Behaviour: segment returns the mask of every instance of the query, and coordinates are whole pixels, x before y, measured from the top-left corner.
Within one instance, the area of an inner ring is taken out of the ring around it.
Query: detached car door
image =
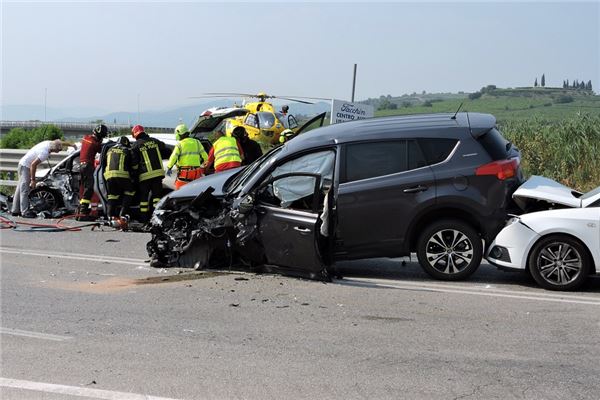
[[[285,163],[275,168],[262,183],[256,191],[255,208],[258,220],[258,235],[264,249],[264,253],[267,263],[300,272],[312,278],[320,278],[325,266],[320,252],[326,241],[324,237],[328,225],[327,216],[327,194],[331,187],[335,153],[329,150],[311,153]]]

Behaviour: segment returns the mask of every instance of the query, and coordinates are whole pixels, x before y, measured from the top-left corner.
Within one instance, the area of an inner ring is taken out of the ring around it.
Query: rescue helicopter
[[[270,144],[277,144],[281,133],[288,129],[296,133],[307,124],[300,126],[296,117],[289,113],[289,106],[283,105],[279,111],[268,99],[279,99],[297,102],[305,104],[315,104],[302,99],[331,100],[317,97],[297,97],[293,98],[269,95],[263,92],[257,94],[239,93],[207,93],[193,98],[238,97],[256,99],[256,101],[244,102],[240,105],[235,104],[231,107],[220,107],[211,108],[203,112],[194,125],[192,131],[196,130],[205,131],[210,127],[214,128],[219,125],[221,121],[225,120],[225,132],[229,136],[236,126],[243,126],[251,139]],[[308,121],[312,124],[320,118],[322,123],[326,113],[322,113]]]

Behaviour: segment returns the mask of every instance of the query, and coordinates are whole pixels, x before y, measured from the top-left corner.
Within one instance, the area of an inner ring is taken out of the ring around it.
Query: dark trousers
[[[148,222],[155,206],[161,198],[162,192],[162,177],[158,177],[139,182],[140,202],[140,222]]]
[[[81,164],[80,173],[80,180],[83,191],[80,201],[80,205],[81,211],[89,211],[90,202],[94,191],[94,168],[93,163],[87,163]]]
[[[132,182],[129,178],[111,178],[106,180],[108,196],[108,202],[107,217],[112,217],[128,215],[132,200],[135,193]]]

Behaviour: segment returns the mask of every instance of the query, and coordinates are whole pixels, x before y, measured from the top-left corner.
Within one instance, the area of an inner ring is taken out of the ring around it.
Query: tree
[[[589,80],[586,86],[586,89],[590,91],[592,91],[592,84],[591,80]]]
[[[541,78],[541,86],[544,87],[545,87],[545,74],[543,74]]]
[[[538,87],[538,84],[537,77],[535,78],[534,87]]]
[[[565,88],[569,88],[569,82],[568,78],[565,82],[566,84]]]

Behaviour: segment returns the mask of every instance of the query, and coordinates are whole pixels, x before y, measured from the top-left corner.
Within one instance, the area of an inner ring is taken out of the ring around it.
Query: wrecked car
[[[75,149],[53,167],[48,162],[48,169],[39,168],[36,174],[37,185],[29,194],[32,207],[38,212],[43,212],[65,214],[74,213],[79,205],[80,195],[80,151]],[[95,184],[95,191],[91,202],[97,204],[100,211],[106,208],[107,200],[106,187],[103,175],[104,167],[101,162],[107,150],[117,143],[105,138],[101,153],[96,157]],[[170,152],[174,148],[175,142],[173,135],[165,134],[151,134],[165,143]],[[163,184],[165,194],[174,189],[174,177],[165,177]],[[210,150],[210,142],[206,140],[202,144]],[[164,161],[165,166],[170,154],[166,154]]]
[[[491,244],[486,258],[491,263],[502,269],[528,271],[539,285],[548,290],[573,290],[579,288],[590,275],[600,272],[600,187],[584,194],[567,187],[548,178],[533,176],[512,194],[516,203],[528,213],[512,218]]]
[[[475,271],[481,262],[483,251],[482,241],[489,243],[505,224],[512,193],[522,182],[519,151],[503,138],[495,125],[495,118],[489,114],[457,113],[377,118],[344,123],[321,128],[296,137],[280,147],[274,149],[247,167],[207,176],[165,196],[157,206],[152,218],[152,238],[146,246],[154,266],[217,268],[225,266],[274,267],[283,272],[327,280],[335,271],[335,261],[364,258],[404,256],[416,251],[421,265],[432,277],[449,280],[464,279]]]

